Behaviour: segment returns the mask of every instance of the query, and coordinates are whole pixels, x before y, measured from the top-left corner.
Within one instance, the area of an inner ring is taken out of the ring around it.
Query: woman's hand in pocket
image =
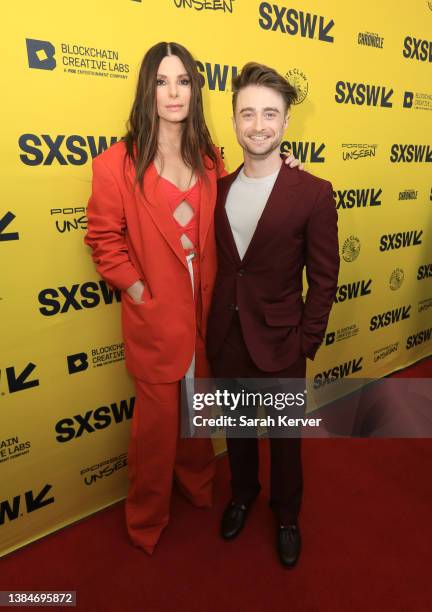
[[[144,291],[145,287],[144,283],[140,280],[138,280],[126,290],[130,298],[137,304],[142,304],[146,302],[142,298]]]

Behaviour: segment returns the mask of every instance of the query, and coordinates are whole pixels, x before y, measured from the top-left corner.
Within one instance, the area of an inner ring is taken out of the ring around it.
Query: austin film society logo
[[[56,46],[49,41],[26,38],[28,64],[29,68],[52,71],[62,66],[65,73],[76,75],[93,76],[105,78],[113,78],[128,79],[130,69],[129,64],[124,62],[117,50],[101,48],[77,43],[61,43]]]
[[[342,157],[343,161],[347,161],[356,160],[363,158],[374,158],[376,155],[378,144],[362,144],[342,143]]]
[[[359,32],[357,38],[357,44],[367,46],[380,49],[383,49],[384,39],[383,37],[376,33],[366,32]]]
[[[14,436],[0,441],[0,463],[4,463],[8,461],[13,459],[15,460],[26,455],[30,453],[31,445],[31,441],[21,441],[18,436]]]
[[[404,108],[411,109],[413,108],[417,110],[432,110],[432,94],[427,93],[413,92],[409,91],[405,91],[404,95],[403,106]]]
[[[173,0],[174,6],[179,9],[183,8],[194,9],[197,11],[221,11],[225,13],[233,13],[233,11],[236,0]]]
[[[399,289],[402,285],[404,280],[404,272],[401,268],[397,268],[390,274],[389,285],[390,289],[394,291]]]
[[[302,103],[306,99],[308,92],[308,81],[307,77],[304,72],[296,68],[291,68],[285,73],[285,77],[288,82],[296,89],[297,93],[297,100],[293,103],[297,105]]]
[[[361,244],[359,238],[355,236],[349,236],[344,242],[342,248],[342,256],[345,261],[350,263],[357,259],[360,253]]]
[[[86,352],[81,352],[67,356],[67,365],[69,374],[73,374],[82,372],[88,369],[90,365],[94,368],[105,366],[124,360],[124,342],[88,349]]]

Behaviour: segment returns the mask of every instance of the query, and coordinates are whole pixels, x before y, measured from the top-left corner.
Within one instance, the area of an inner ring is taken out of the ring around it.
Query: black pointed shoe
[[[228,540],[232,539],[238,535],[242,529],[245,523],[247,515],[252,504],[241,504],[231,501],[225,509],[222,517],[220,533],[222,538]]]
[[[287,568],[292,568],[297,564],[301,549],[301,540],[300,531],[298,525],[294,524],[293,525],[279,526],[277,530],[277,549],[280,561],[283,566]]]

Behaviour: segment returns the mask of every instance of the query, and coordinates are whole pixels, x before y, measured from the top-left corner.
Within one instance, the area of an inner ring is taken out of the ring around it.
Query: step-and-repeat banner
[[[250,59],[273,66],[299,89],[299,102],[293,107],[282,150],[290,148],[311,172],[332,181],[339,216],[341,267],[339,286],[324,344],[308,371],[318,387],[346,376],[380,377],[432,353],[432,257],[431,246],[432,180],[432,2],[427,0],[344,3],[334,0],[259,1],[253,0],[77,0],[71,2],[23,2],[9,5],[7,22],[3,26],[3,196],[0,211],[0,300],[1,326],[0,403],[0,555],[121,499],[125,495],[128,428],[134,405],[133,386],[125,370],[118,295],[99,278],[83,241],[91,177],[91,160],[124,134],[141,60],[147,48],[161,40],[181,42],[192,51],[202,77],[207,123],[230,172],[242,161],[231,125],[231,78]]]

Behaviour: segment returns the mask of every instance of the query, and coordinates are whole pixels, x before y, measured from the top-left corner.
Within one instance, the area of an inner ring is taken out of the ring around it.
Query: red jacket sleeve
[[[122,197],[119,187],[111,170],[98,156],[93,161],[93,169],[92,192],[88,204],[87,212],[88,222],[88,230],[84,242],[92,248],[92,256],[99,274],[112,286],[125,290],[141,278],[130,260],[125,236],[126,224]]]

